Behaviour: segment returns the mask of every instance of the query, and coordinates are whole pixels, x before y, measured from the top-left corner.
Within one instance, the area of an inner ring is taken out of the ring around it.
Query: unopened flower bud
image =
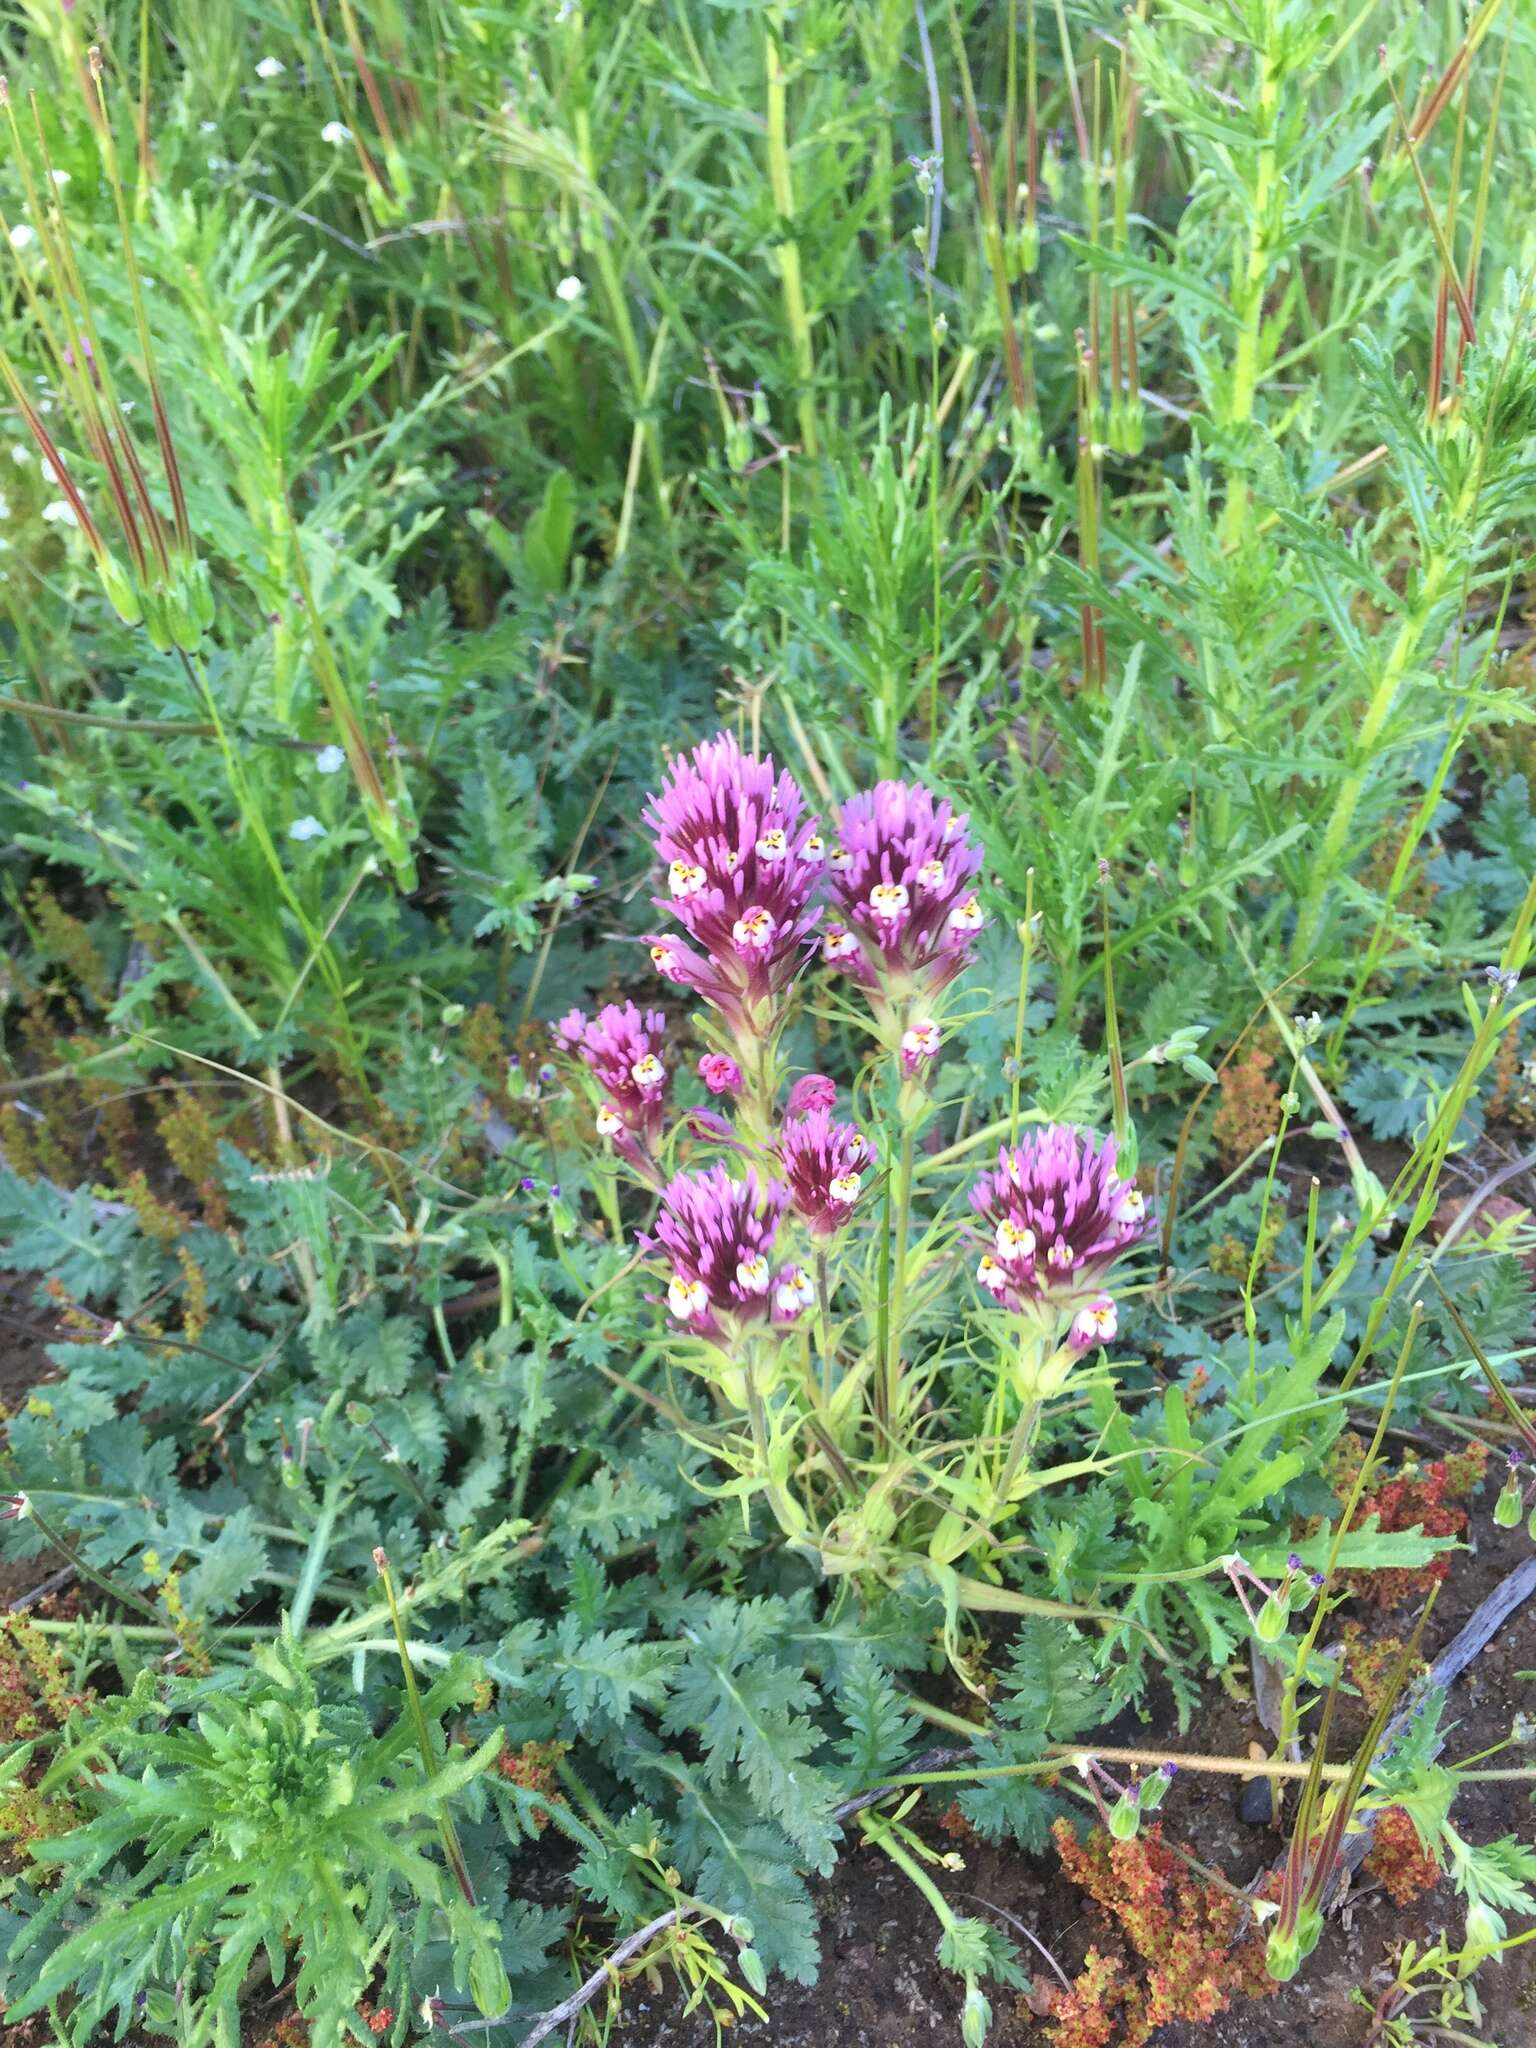
[[[1517,1527],[1521,1519],[1523,1500],[1523,1491],[1516,1469],[1512,1466],[1508,1477],[1495,1502],[1493,1510],[1493,1520],[1498,1527],[1509,1529]]]
[[[1139,1802],[1141,1811],[1145,1814],[1156,1810],[1162,1803],[1177,1771],[1177,1766],[1171,1761],[1165,1761],[1152,1775],[1142,1780],[1139,1787]]]
[[[1264,1602],[1254,1623],[1255,1632],[1261,1642],[1274,1643],[1282,1639],[1286,1633],[1289,1614],[1289,1603],[1272,1594]]]
[[[1110,1833],[1116,1840],[1127,1841],[1135,1837],[1139,1829],[1141,1814],[1139,1802],[1130,1792],[1125,1792],[1109,1810],[1108,1816]]]

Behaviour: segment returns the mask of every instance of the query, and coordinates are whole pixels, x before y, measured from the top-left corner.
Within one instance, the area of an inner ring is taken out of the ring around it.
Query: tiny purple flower
[[[743,1076],[739,1064],[727,1055],[713,1053],[704,1055],[697,1064],[700,1077],[712,1094],[739,1094],[743,1084]]]
[[[570,1054],[580,1059],[594,1074],[605,1096],[596,1113],[596,1129],[627,1157],[637,1161],[653,1153],[664,1126],[669,1073],[656,1048],[665,1042],[667,1019],[662,1011],[641,1012],[632,1002],[606,1005],[594,1020],[575,1008],[551,1027],[556,1040]]]
[[[772,1257],[775,1235],[788,1199],[781,1183],[761,1184],[752,1168],[738,1181],[721,1164],[701,1173],[680,1173],[665,1188],[652,1242],[671,1259],[666,1303],[674,1319],[696,1334],[717,1339],[746,1324],[761,1320],[772,1314],[774,1283]]]
[[[875,1159],[873,1148],[851,1123],[834,1122],[826,1109],[820,1109],[786,1121],[778,1139],[778,1153],[788,1187],[790,1203],[816,1237],[830,1237],[850,1219],[863,1186],[863,1176]]]
[[[813,1073],[802,1076],[791,1086],[787,1103],[787,1114],[798,1115],[817,1110],[830,1110],[835,1106],[837,1095],[836,1083],[826,1076]]]
[[[685,985],[719,1010],[736,1035],[757,1035],[770,1023],[774,1006],[801,971],[821,909],[816,897],[825,862],[823,845],[797,782],[767,759],[743,753],[733,736],[723,733],[670,762],[660,795],[650,799],[644,815],[666,870],[668,897],[653,900],[676,917],[691,944],[668,933],[647,940],[658,972]]]
[[[982,848],[966,834],[967,818],[920,785],[891,780],[848,800],[839,817],[839,845],[830,858],[830,890],[839,922],[828,927],[822,952],[866,987],[879,988],[893,1004],[938,993],[967,965],[985,920],[974,884],[982,862]]]
[[[1018,1312],[1050,1303],[1062,1309],[1086,1309],[1091,1318],[1100,1314],[1100,1285],[1106,1270],[1144,1233],[1145,1203],[1135,1186],[1114,1174],[1115,1144],[1062,1125],[1052,1125],[1026,1137],[1017,1147],[1000,1147],[997,1170],[981,1175],[970,1193],[971,1207],[992,1233],[976,1274],[982,1286],[1001,1304]],[[1110,1336],[1114,1335],[1115,1309],[1106,1302]],[[1088,1343],[1105,1340],[1095,1333]],[[1080,1334],[1074,1322],[1072,1341]]]

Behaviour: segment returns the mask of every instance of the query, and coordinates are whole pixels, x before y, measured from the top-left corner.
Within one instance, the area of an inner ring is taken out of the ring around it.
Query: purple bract
[[[1116,1176],[1114,1139],[1098,1140],[1069,1126],[1053,1125],[1028,1135],[1018,1146],[1000,1148],[997,1170],[982,1174],[970,1192],[971,1207],[988,1228],[990,1240],[977,1268],[979,1283],[1003,1305],[1017,1311],[1048,1303],[1085,1312],[1072,1337],[1083,1348],[1114,1335],[1114,1310],[1099,1284],[1108,1268],[1141,1237],[1146,1226],[1145,1204],[1135,1185]]]
[[[864,1176],[875,1157],[873,1148],[851,1123],[834,1121],[825,1108],[786,1120],[778,1140],[778,1151],[793,1208],[808,1225],[813,1236],[831,1236],[849,1220],[864,1185]]]
[[[700,1076],[711,1093],[735,1095],[741,1091],[743,1084],[742,1072],[738,1063],[726,1054],[706,1054],[699,1060],[698,1069]]]
[[[703,1172],[679,1174],[664,1188],[654,1240],[671,1261],[667,1300],[672,1317],[696,1334],[717,1337],[736,1326],[765,1319],[773,1312],[775,1281],[772,1258],[775,1235],[788,1199],[782,1183],[761,1184],[753,1169],[738,1181],[720,1164]]]
[[[836,1104],[837,1084],[827,1076],[811,1073],[802,1076],[793,1083],[788,1095],[787,1112],[792,1116],[819,1109],[830,1110]]]
[[[824,848],[799,786],[788,772],[777,772],[772,761],[743,753],[733,736],[723,733],[670,762],[660,795],[650,799],[644,814],[664,866],[668,895],[655,903],[673,914],[688,938],[654,934],[648,941],[658,971],[692,989],[721,1012],[733,1033],[750,1034],[766,1027],[774,1005],[799,973],[821,910],[814,898],[825,867]]]
[[[596,1128],[602,1136],[612,1139],[620,1150],[653,1152],[664,1126],[669,1075],[659,1049],[664,1045],[668,1021],[661,1010],[641,1011],[633,1002],[606,1005],[594,1019],[574,1008],[551,1028],[562,1049],[580,1059],[595,1075],[605,1096],[596,1114]]]
[[[840,812],[838,845],[829,859],[829,885],[838,922],[829,925],[823,943],[823,956],[869,988],[881,987],[890,1001],[900,1003],[919,993],[933,995],[946,986],[968,963],[984,919],[974,882],[982,863],[982,848],[966,834],[967,818],[921,785],[889,780],[851,798]]]

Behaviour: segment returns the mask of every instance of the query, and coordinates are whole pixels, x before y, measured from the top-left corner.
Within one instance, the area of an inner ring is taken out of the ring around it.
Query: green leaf
[[[553,596],[565,587],[575,526],[576,496],[573,480],[565,468],[557,468],[549,477],[540,506],[526,524],[523,537],[523,557],[529,579],[540,595]]]

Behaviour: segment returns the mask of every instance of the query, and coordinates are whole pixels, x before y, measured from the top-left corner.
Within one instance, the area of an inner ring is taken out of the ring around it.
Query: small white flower
[[[317,839],[326,835],[326,828],[314,815],[305,815],[293,821],[289,828],[288,838],[297,841],[304,842]]]
[[[339,120],[332,120],[324,125],[320,132],[321,140],[335,147],[339,147],[351,139],[351,130]]]
[[[833,1177],[829,1183],[828,1190],[831,1199],[841,1205],[850,1205],[857,1200],[862,1184],[860,1175],[856,1171]]]
[[[979,899],[973,894],[951,912],[948,921],[950,928],[962,932],[973,932],[979,930],[984,921]]]
[[[1088,1350],[1099,1344],[1106,1344],[1113,1341],[1118,1332],[1118,1318],[1115,1303],[1109,1297],[1099,1297],[1079,1311],[1071,1326],[1070,1341],[1075,1349]]]
[[[344,766],[346,757],[343,748],[338,745],[330,744],[321,749],[317,755],[314,764],[318,773],[325,775],[335,774]]]
[[[654,1053],[648,1053],[631,1065],[631,1075],[636,1085],[643,1089],[660,1085],[665,1081],[666,1071],[663,1064]]]
[[[750,906],[735,922],[732,929],[733,938],[737,947],[755,950],[766,949],[773,941],[775,922],[770,912],[762,906]]]
[[[0,520],[9,519],[11,510],[9,501],[0,492]]]
[[[71,175],[67,170],[55,169],[50,174],[55,187],[61,190],[71,182]]]
[[[560,280],[555,289],[555,295],[562,303],[573,304],[581,298],[585,289],[583,281],[575,275],[567,275]]]
[[[668,872],[669,893],[675,898],[685,899],[696,894],[706,886],[707,876],[703,868],[678,858],[671,863]]]
[[[260,59],[254,67],[256,75],[263,79],[271,79],[284,74],[286,66],[280,59],[271,54]]]
[[[736,1271],[736,1284],[747,1292],[759,1295],[767,1294],[770,1283],[770,1271],[767,1259],[761,1254],[756,1254],[739,1262]]]
[[[690,1321],[707,1312],[709,1304],[707,1290],[702,1282],[696,1279],[690,1280],[674,1272],[668,1287],[668,1304],[674,1317],[681,1321]]]
[[[814,1288],[808,1275],[796,1267],[784,1271],[776,1285],[774,1295],[775,1306],[780,1315],[793,1320],[814,1301]]]
[[[33,458],[33,450],[25,444],[15,443],[10,446],[10,457],[13,463],[19,466],[26,466],[30,464]]]
[[[64,499],[52,501],[43,507],[41,515],[45,522],[69,526],[78,525],[77,515],[71,505]]]
[[[600,1136],[607,1138],[615,1137],[625,1128],[622,1117],[609,1105],[604,1105],[596,1112],[595,1127]]]
[[[983,1254],[978,1264],[976,1276],[980,1284],[991,1293],[1000,1298],[1006,1291],[1008,1283],[1006,1274],[996,1260],[989,1254]]]
[[[10,246],[17,252],[23,251],[36,241],[36,231],[27,223],[21,222],[13,226],[9,232]]]

